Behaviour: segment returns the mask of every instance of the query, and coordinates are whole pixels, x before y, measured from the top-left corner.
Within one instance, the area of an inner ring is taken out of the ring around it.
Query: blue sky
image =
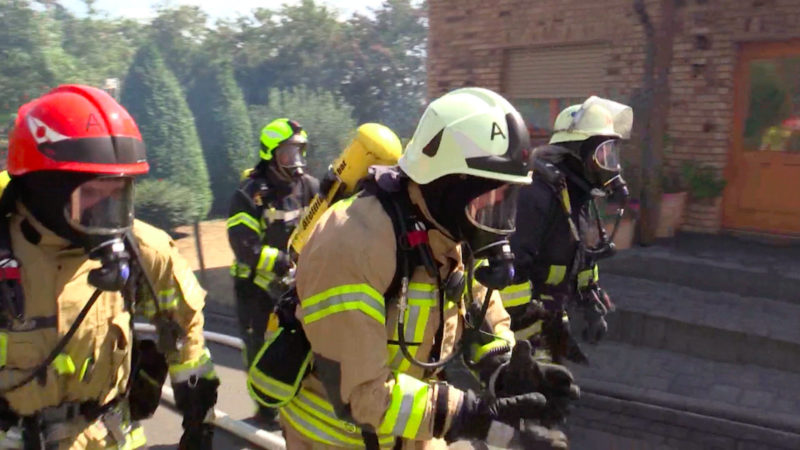
[[[213,18],[226,18],[235,17],[241,14],[245,14],[258,7],[273,8],[278,8],[285,3],[298,3],[298,0],[150,0],[97,0],[96,8],[113,16],[121,16],[135,18],[148,18],[153,16],[153,6],[166,4],[171,5],[178,5],[187,4],[201,6]],[[367,13],[369,9],[379,7],[383,0],[316,0],[332,7],[340,12],[345,18],[355,12]],[[76,13],[81,14],[85,13],[85,6],[82,0],[63,0],[62,4]]]

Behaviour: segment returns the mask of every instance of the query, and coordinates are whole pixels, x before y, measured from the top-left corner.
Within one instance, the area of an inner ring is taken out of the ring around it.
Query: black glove
[[[289,271],[292,265],[291,257],[285,252],[279,251],[274,264],[272,272],[278,277],[282,277],[286,275]]]
[[[454,419],[452,424],[446,435],[446,440],[450,442],[461,439],[485,441],[489,435],[490,429],[493,426],[507,429],[510,425],[512,431],[518,427],[521,419],[537,419],[546,406],[546,398],[541,394],[535,392],[517,396],[494,399],[476,396],[471,390],[465,392],[462,404]]]
[[[212,448],[213,434],[213,427],[209,424],[203,423],[207,415],[217,402],[217,390],[220,383],[218,379],[210,379],[200,378],[193,384],[189,381],[176,384],[174,388],[176,406],[183,414],[183,423],[184,433],[180,442],[179,449],[204,450]]]
[[[333,196],[332,200],[333,202],[337,201],[342,193],[346,187],[339,177],[334,173],[332,167],[329,167],[328,170],[320,182],[320,196],[324,198],[328,196],[334,184],[339,180],[340,183],[336,192]]]
[[[511,442],[503,447],[510,448],[517,448],[527,450],[564,450],[568,449],[568,441],[566,435],[560,430],[548,428],[526,421],[516,433]]]
[[[168,375],[168,364],[163,354],[158,352],[155,342],[149,339],[138,340],[134,342],[132,360],[135,366],[131,379],[131,385],[128,398],[131,416],[131,420],[140,420],[151,417],[157,408],[160,402],[162,387]]]
[[[537,419],[541,419],[542,423],[547,425],[560,423],[564,421],[569,412],[569,404],[580,397],[580,392],[570,371],[565,366],[538,362],[533,358],[531,344],[527,341],[518,341],[515,346],[508,364],[499,370],[494,385],[489,387],[499,396],[510,396],[521,395],[532,392],[538,392],[544,395],[547,401],[547,406]]]
[[[592,344],[596,344],[603,339],[607,332],[608,326],[605,317],[608,313],[614,311],[614,306],[610,298],[606,292],[597,285],[593,285],[586,294],[581,306],[585,323],[585,327],[582,331],[582,336],[583,340]]]
[[[178,447],[179,450],[211,450],[213,447],[213,426],[209,424],[202,424],[204,425],[188,428],[186,429],[181,437]]]

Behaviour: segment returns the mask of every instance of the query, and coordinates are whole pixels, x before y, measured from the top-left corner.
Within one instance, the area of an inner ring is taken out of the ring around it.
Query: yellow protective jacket
[[[21,279],[25,300],[22,320],[13,320],[0,330],[0,387],[9,386],[27,374],[44,360],[70,327],[95,289],[87,281],[88,271],[101,266],[98,261],[90,260],[82,249],[68,248],[68,243],[44,227],[19,205],[20,213],[12,215],[10,222],[10,235],[13,252],[21,267]],[[95,400],[101,405],[113,400],[125,390],[131,370],[130,359],[133,338],[130,326],[130,314],[125,308],[122,294],[115,292],[103,292],[55,363],[48,368],[46,380],[41,384],[35,380],[3,395],[17,415],[30,415],[65,402],[81,402]],[[186,333],[185,343],[179,351],[167,356],[173,383],[187,380],[193,374],[207,377],[213,375],[213,367],[202,336],[205,292],[167,234],[142,222],[136,221],[133,230],[141,251],[144,268],[155,282],[161,305]],[[141,295],[137,305],[141,311],[154,311],[151,295]]]
[[[395,274],[397,241],[390,218],[375,196],[357,196],[336,203],[321,219],[299,257],[296,279],[301,306],[297,313],[310,342],[314,357],[312,374],[303,383],[299,395],[281,410],[281,419],[293,437],[301,436],[305,443],[293,445],[300,448],[314,443],[314,447],[365,447],[360,426],[377,431],[381,447],[392,447],[396,437],[402,437],[407,448],[439,437],[447,431],[462,400],[464,393],[454,388],[444,389],[441,384],[432,383],[431,375],[404,359],[398,347],[396,326],[399,310],[396,301],[383,298]],[[459,305],[447,301],[443,317],[439,314],[440,290],[435,279],[429,276],[422,267],[417,267],[411,276],[406,315],[406,340],[418,360],[427,361],[432,351],[439,324],[443,321],[443,337],[438,352],[443,359],[451,354],[462,333]],[[443,281],[452,270],[463,270],[458,244],[433,228],[428,233],[431,248]],[[502,307],[498,294],[492,297],[487,317],[497,335],[513,345],[509,316]],[[409,182],[409,196],[429,221],[433,222],[416,184]],[[434,421],[439,416],[440,435],[434,437]],[[480,287],[473,295],[483,296],[486,292]],[[445,401],[438,398],[449,392]]]

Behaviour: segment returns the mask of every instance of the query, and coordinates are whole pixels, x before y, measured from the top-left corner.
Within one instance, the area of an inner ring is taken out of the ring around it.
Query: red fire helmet
[[[63,85],[20,107],[9,140],[7,169],[13,177],[36,171],[61,171],[91,173],[106,175],[140,175],[148,172],[144,144],[137,126],[130,114],[104,90],[82,85]]]

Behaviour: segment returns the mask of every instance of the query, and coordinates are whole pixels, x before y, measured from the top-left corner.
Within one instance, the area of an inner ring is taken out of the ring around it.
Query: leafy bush
[[[709,166],[700,166],[695,163],[687,162],[682,167],[682,172],[684,177],[687,181],[689,188],[689,195],[695,200],[710,200],[721,196],[726,185],[726,181],[717,175],[717,169]]]
[[[173,182],[165,180],[144,179],[136,184],[135,205],[135,212],[136,218],[162,229],[169,231],[180,225],[185,225],[192,222],[192,213],[195,207],[187,200],[192,194],[191,189]]]

